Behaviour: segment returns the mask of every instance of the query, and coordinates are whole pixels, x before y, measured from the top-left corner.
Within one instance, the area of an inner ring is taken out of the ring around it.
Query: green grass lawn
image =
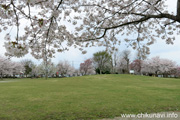
[[[126,75],[92,75],[94,76],[89,76],[66,78],[54,78],[46,80],[44,79],[16,79],[12,82],[0,82],[0,120],[74,120],[108,118],[119,116],[122,114],[126,114],[130,113],[134,114],[139,113],[150,113],[166,111],[180,111],[180,79],[164,78],[159,78],[142,76]]]

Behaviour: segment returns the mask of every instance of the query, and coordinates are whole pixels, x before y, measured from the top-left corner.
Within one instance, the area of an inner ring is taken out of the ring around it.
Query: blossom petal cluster
[[[85,47],[100,46],[104,46],[109,49],[113,50],[117,50],[117,46],[123,41],[127,42],[127,45],[139,51],[142,57],[150,53],[148,45],[154,44],[157,39],[161,39],[165,40],[167,44],[173,44],[175,31],[180,27],[180,9],[179,11],[180,4],[177,3],[177,13],[171,13],[166,9],[167,7],[165,4],[166,0],[0,0],[0,17],[1,15],[0,24],[0,32],[5,31],[7,34],[4,39],[6,40],[5,47],[7,51],[6,55],[16,56],[19,57],[23,56],[29,52],[37,59],[43,59],[52,58],[56,52],[62,52],[73,46],[73,47],[78,48],[84,55],[86,51],[82,49]]]

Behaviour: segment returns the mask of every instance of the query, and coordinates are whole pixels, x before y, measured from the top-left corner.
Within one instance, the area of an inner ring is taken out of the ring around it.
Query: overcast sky
[[[148,57],[149,58],[157,56],[159,56],[162,58],[167,58],[176,61],[180,66],[180,35],[176,35],[176,40],[175,40],[173,45],[167,45],[164,40],[159,39],[154,43],[156,44],[151,45],[150,49],[151,53]],[[59,60],[66,60],[70,61],[70,62],[75,68],[79,68],[79,64],[84,61],[84,60],[92,57],[95,52],[102,50],[106,49],[101,47],[101,48],[95,47],[97,48],[88,48],[87,50],[87,54],[83,55],[78,49],[70,48],[70,50],[62,53],[56,53],[56,58],[53,58],[52,61],[56,63],[58,63]],[[3,47],[4,41],[4,33],[0,33],[0,55],[4,55],[5,51],[5,48]],[[38,64],[42,61],[34,59],[30,54],[29,54],[22,58],[12,58],[12,60],[16,61],[20,61],[23,59],[31,59],[36,63]],[[177,0],[168,0],[167,5],[168,3],[168,9],[171,11],[175,11],[176,5]],[[126,46],[122,44],[123,45],[119,46],[121,52],[122,51],[125,49],[129,49],[132,51],[131,60],[133,60],[135,56],[136,53],[137,52],[129,48],[126,48]]]

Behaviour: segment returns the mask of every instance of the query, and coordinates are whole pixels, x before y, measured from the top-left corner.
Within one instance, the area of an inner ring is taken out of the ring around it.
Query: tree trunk
[[[144,75],[142,73],[142,61],[140,61],[140,75]]]
[[[1,72],[1,79],[3,79],[3,74]]]
[[[86,69],[84,72],[84,75],[88,74],[87,73]]]
[[[48,65],[47,61],[47,57],[46,55],[45,67],[45,78],[47,81],[48,75],[48,68],[47,63]]]
[[[127,74],[129,74],[129,58],[127,61]]]
[[[180,15],[180,0],[177,0],[177,16],[179,19]]]
[[[101,68],[100,70],[100,74],[102,74]]]
[[[155,77],[158,77],[158,71],[155,72]]]

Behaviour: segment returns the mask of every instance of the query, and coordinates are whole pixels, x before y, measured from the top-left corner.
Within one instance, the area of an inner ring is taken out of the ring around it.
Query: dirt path
[[[19,81],[17,80],[0,80],[0,83],[13,82]]]
[[[121,115],[121,117],[117,117],[112,119],[100,119],[103,120],[180,120],[180,111],[178,112],[163,112],[159,113],[145,114],[131,115],[131,118],[130,116],[122,117],[124,115]]]

